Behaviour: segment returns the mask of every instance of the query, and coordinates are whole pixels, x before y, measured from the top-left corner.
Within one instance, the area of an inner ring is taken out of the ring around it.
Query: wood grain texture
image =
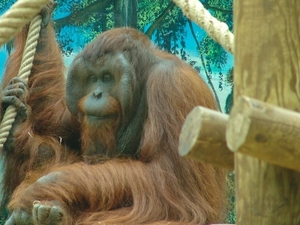
[[[227,144],[230,150],[252,156],[267,162],[287,168],[295,170],[300,172],[300,113],[269,104],[258,100],[243,96],[238,99],[231,111],[231,115],[227,124],[226,135]]]
[[[235,71],[234,78],[235,88],[234,99],[242,95],[254,98],[295,111],[300,112],[300,0],[244,0],[234,2],[235,48]],[[237,224],[246,225],[258,224],[263,225],[300,225],[300,173],[269,164],[252,157],[236,154],[235,160],[237,209]]]

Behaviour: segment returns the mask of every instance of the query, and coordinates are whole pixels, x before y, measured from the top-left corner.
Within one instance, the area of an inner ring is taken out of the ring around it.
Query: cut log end
[[[195,107],[189,114],[186,119],[183,125],[179,139],[179,154],[182,156],[186,156],[191,150],[197,141],[201,127],[202,122],[201,111],[200,107]]]
[[[226,139],[227,145],[230,150],[234,152],[236,152],[245,141],[246,138],[251,124],[251,120],[248,117],[241,114],[237,114],[231,116],[227,125],[226,132]]]

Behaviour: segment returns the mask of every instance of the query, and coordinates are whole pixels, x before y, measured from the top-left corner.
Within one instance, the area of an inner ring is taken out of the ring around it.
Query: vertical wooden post
[[[235,0],[234,5],[235,45],[235,70],[234,79],[235,89],[234,98],[244,95],[286,108],[300,112],[300,0]],[[300,173],[269,164],[252,157],[236,154],[235,158],[237,209],[237,225],[300,225]]]

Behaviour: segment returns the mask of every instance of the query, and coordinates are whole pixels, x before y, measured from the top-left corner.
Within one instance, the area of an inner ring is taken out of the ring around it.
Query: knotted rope
[[[208,10],[206,10],[199,0],[173,0],[174,3],[178,5],[186,16],[190,19],[196,23],[206,31],[208,35],[221,45],[225,49],[233,55],[234,49],[234,35],[230,31],[227,24],[219,21],[210,14]]]
[[[40,12],[42,5],[48,4],[48,0],[24,0],[18,2],[12,6],[10,10],[0,18],[0,45],[5,42],[9,40],[12,36],[18,32],[22,26],[29,22],[32,17],[33,16]],[[42,20],[40,15],[37,15],[31,22],[29,26],[28,35],[26,41],[19,71],[17,76],[21,78],[27,82],[30,75],[33,64],[34,57],[41,27]],[[17,109],[11,104],[6,110],[1,123],[0,128],[0,150],[2,150],[3,146],[6,141],[16,117],[17,113]],[[2,33],[6,32],[8,33],[3,38]]]

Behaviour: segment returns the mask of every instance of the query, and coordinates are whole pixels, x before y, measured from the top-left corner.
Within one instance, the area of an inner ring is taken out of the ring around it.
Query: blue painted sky
[[[1,49],[0,47],[0,76],[2,79],[3,72],[4,74],[5,62],[8,55],[7,52],[3,46]]]

